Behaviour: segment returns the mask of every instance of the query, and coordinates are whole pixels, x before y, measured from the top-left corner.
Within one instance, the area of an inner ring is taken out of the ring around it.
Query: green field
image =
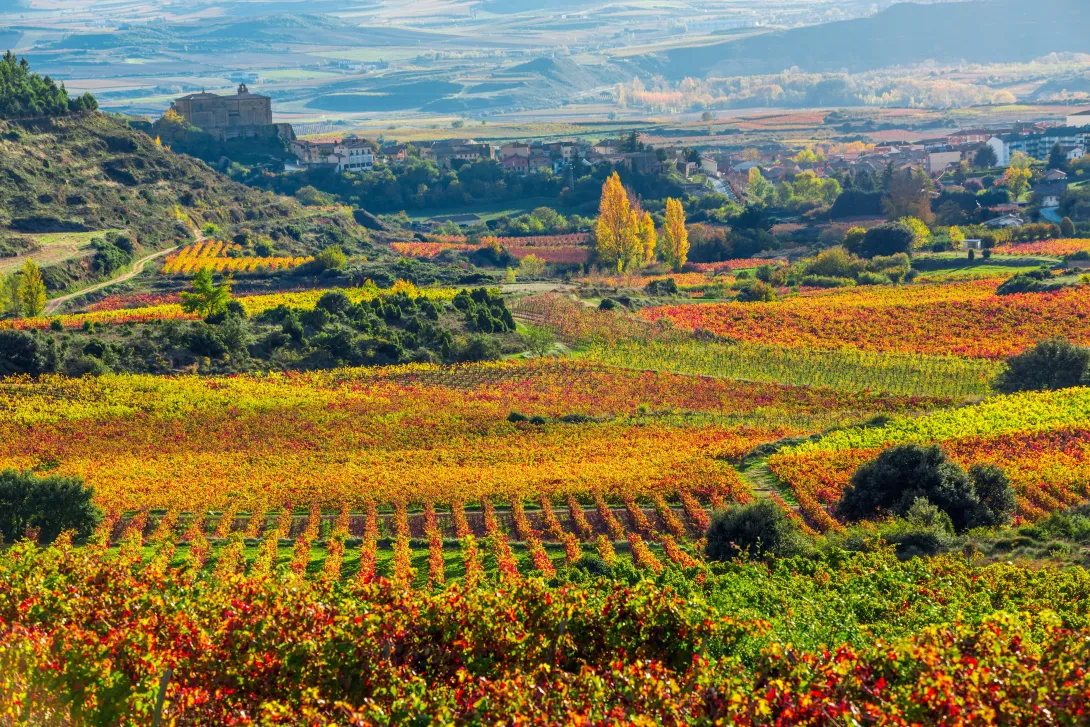
[[[38,249],[27,254],[9,258],[0,258],[0,274],[8,273],[21,268],[27,258],[34,260],[39,266],[53,265],[83,254],[87,251],[93,238],[103,236],[112,230],[89,232],[68,232],[18,235],[21,239],[31,240]]]

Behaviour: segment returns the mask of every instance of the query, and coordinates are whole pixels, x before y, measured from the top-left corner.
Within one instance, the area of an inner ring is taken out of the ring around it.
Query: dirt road
[[[164,256],[178,249],[179,245],[146,256],[134,262],[131,269],[127,272],[113,279],[90,286],[77,292],[56,298],[47,302],[45,309],[45,315],[54,314],[64,303],[79,297],[131,279],[142,273],[147,263],[154,259]]]

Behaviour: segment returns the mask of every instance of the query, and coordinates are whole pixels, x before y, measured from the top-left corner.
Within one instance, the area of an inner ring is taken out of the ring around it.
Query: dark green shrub
[[[708,558],[715,561],[729,561],[743,555],[758,557],[772,556],[779,557],[789,557],[805,550],[805,544],[795,524],[784,510],[775,502],[765,499],[752,504],[732,506],[714,516],[706,537],[707,542],[705,552]]]
[[[1090,349],[1077,346],[1064,339],[1054,338],[1042,342],[1033,348],[1011,357],[1007,361],[1007,368],[998,378],[993,387],[1003,393],[1014,393],[1022,391],[1034,391],[1055,390],[1079,386],[1085,381],[1090,360]]]
[[[1013,494],[1009,492],[1010,483],[998,468],[975,468],[971,474],[948,459],[939,447],[905,444],[891,447],[860,467],[845,490],[837,507],[837,514],[848,520],[874,519],[891,515],[904,517],[917,500],[923,498],[949,515],[956,532],[963,532],[971,528],[993,526],[1007,521],[1013,508]],[[973,476],[980,477],[979,490]]]
[[[8,543],[20,538],[30,529],[38,529],[38,542],[51,543],[65,530],[73,530],[79,538],[88,536],[101,519],[101,514],[92,503],[93,489],[83,487],[82,479],[56,476],[39,477],[30,472],[6,470],[0,473],[0,534]]]

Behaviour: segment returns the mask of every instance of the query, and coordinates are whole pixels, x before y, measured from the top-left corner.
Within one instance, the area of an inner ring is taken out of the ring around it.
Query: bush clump
[[[994,388],[1002,393],[1010,394],[1025,391],[1046,391],[1080,386],[1086,381],[1088,367],[1090,363],[1090,349],[1078,346],[1064,339],[1056,338],[1041,342],[1036,346],[1007,359],[1007,367],[996,380]]]
[[[733,506],[715,515],[707,533],[706,555],[710,560],[726,562],[743,555],[754,557],[789,557],[805,551],[805,542],[796,525],[782,508],[771,500],[762,500],[753,504]]]
[[[948,514],[955,531],[960,533],[975,527],[989,527],[1008,523],[1015,506],[1014,494],[1006,475],[995,465],[975,465],[967,472],[955,462],[950,461],[939,447],[905,444],[891,447],[858,469],[837,506],[837,512],[843,518],[855,521],[891,516],[905,517],[921,498]]]
[[[101,519],[101,514],[92,503],[93,489],[84,487],[81,479],[56,476],[40,477],[31,472],[21,472],[9,469],[0,473],[0,534],[8,543],[36,530],[38,543],[51,543],[65,530],[73,530],[77,537],[88,537]]]

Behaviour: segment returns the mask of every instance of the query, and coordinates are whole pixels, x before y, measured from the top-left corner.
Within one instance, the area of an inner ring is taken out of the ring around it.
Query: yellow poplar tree
[[[656,248],[658,242],[655,225],[654,221],[650,213],[645,213],[641,222],[640,229],[644,258],[644,264],[651,264],[654,260]]]
[[[599,216],[596,229],[596,248],[599,259],[604,263],[611,264],[616,263],[619,273],[640,260],[643,254],[643,245],[640,234],[640,219],[634,212],[618,175],[616,171],[604,184],[600,204]]]
[[[46,289],[40,269],[32,260],[28,259],[23,266],[18,288],[18,296],[23,314],[28,317],[36,317],[41,315],[44,311],[46,303]]]
[[[688,234],[686,228],[684,208],[679,200],[671,198],[666,201],[666,219],[663,232],[663,255],[675,272],[680,271],[687,261],[689,246]]]

